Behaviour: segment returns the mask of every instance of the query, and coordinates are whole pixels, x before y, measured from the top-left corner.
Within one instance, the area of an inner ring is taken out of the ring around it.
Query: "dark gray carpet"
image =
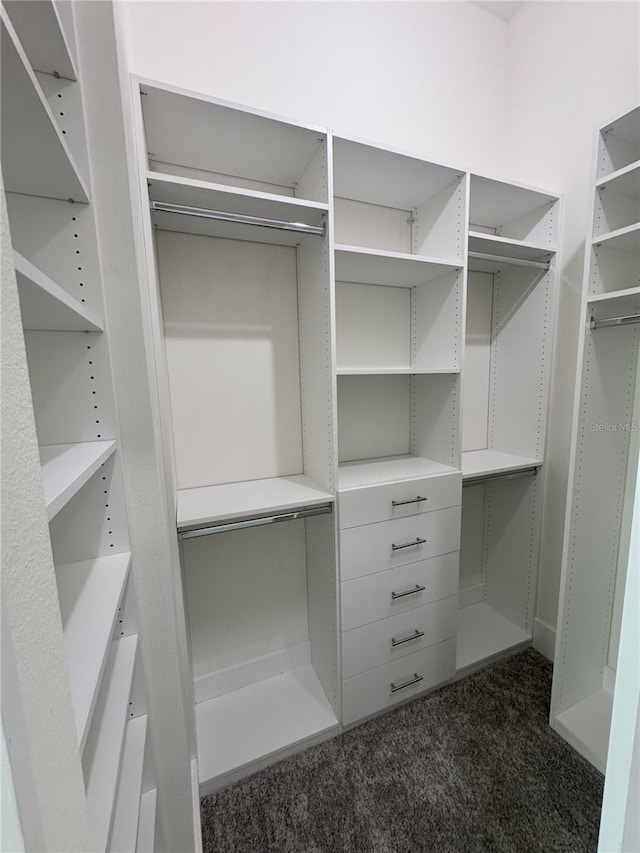
[[[551,664],[531,649],[282,762],[201,801],[204,853],[454,853],[579,853],[596,850],[603,778],[548,727],[548,709],[551,684]]]

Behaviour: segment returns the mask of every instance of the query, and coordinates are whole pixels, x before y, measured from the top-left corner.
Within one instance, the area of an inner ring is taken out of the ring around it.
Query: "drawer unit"
[[[455,675],[456,639],[449,639],[384,665],[343,680],[342,685],[343,724],[347,725],[401,701],[420,694],[424,690],[452,679]]]
[[[401,566],[345,582],[341,586],[341,610],[343,631],[416,608],[431,602],[458,594],[459,552],[455,551],[426,560]]]
[[[341,529],[414,515],[461,504],[462,478],[460,472],[442,475],[341,491],[339,495],[339,521]]]
[[[457,594],[443,600],[430,603],[396,615],[346,631],[342,635],[342,650],[343,678],[347,679],[358,674],[406,656],[425,648],[439,643],[456,635],[458,602]]]
[[[424,560],[437,555],[459,550],[461,507],[457,506],[420,515],[342,530],[340,534],[341,556],[341,580],[344,581],[382,571],[396,566]]]

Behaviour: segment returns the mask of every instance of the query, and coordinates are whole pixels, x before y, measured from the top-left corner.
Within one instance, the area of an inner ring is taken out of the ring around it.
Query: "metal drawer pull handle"
[[[418,537],[413,541],[399,545],[393,544],[391,545],[392,551],[400,550],[406,548],[423,544],[425,544],[427,540],[424,538]]]
[[[413,678],[401,684],[396,685],[393,681],[390,685],[391,692],[394,693],[398,691],[418,683],[425,679],[423,676],[419,674],[415,672]]]
[[[405,643],[411,641],[421,638],[425,636],[425,632],[415,629],[413,634],[407,637],[398,640],[394,638],[391,639],[391,643],[392,647],[396,647]]]
[[[403,597],[421,592],[426,590],[426,587],[422,585],[416,584],[414,588],[398,593],[392,591],[391,595],[392,601]]]
[[[426,497],[418,496],[412,499],[400,500],[392,500],[392,507],[400,506],[415,503],[427,501]]]

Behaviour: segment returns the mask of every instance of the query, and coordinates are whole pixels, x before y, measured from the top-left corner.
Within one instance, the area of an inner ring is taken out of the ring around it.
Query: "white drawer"
[[[343,581],[385,570],[396,566],[420,561],[438,555],[459,550],[461,508],[458,506],[414,516],[347,529],[340,532],[340,546],[341,580]]]
[[[341,529],[418,514],[461,504],[462,477],[458,472],[443,475],[347,490],[339,492],[339,521]]]
[[[373,668],[401,658],[455,636],[457,625],[458,597],[454,595],[448,598],[427,604],[421,607],[347,631],[342,634],[342,677],[346,679]]]
[[[348,724],[363,718],[403,700],[416,696],[425,690],[452,679],[455,674],[456,642],[454,638],[443,642],[379,667],[344,680],[342,684],[342,695],[343,723]]]
[[[371,575],[345,582],[341,586],[341,627],[343,631],[419,607],[427,603],[454,595],[458,592],[459,564],[459,552],[456,551],[419,562],[401,566]]]

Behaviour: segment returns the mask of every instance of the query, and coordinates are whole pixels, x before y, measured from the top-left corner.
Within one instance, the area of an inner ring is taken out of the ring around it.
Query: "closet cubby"
[[[147,714],[142,663],[134,677],[137,643],[137,618],[132,574],[135,570],[130,546],[108,341],[103,315],[102,272],[90,180],[90,144],[84,119],[86,97],[82,64],[76,55],[75,14],[69,5],[50,2],[25,3],[8,1],[2,8],[2,169],[29,381],[40,459],[44,508],[49,521],[49,536],[71,700],[78,741],[78,763],[84,774],[90,849],[110,850],[111,831],[122,819],[113,820],[116,800],[119,814],[126,810],[137,831],[141,786],[125,782],[121,767],[130,766],[131,739],[127,721],[134,720],[144,752]],[[128,834],[127,844],[119,849],[135,850],[135,835]]]
[[[640,408],[640,372],[638,368],[640,345],[640,288],[638,284],[640,249],[634,229],[638,229],[637,167],[640,150],[640,107],[600,129],[593,192],[593,217],[595,238],[592,251],[585,258],[578,369],[557,636],[550,719],[551,726],[602,773],[606,766],[630,540],[631,520],[638,467]]]

